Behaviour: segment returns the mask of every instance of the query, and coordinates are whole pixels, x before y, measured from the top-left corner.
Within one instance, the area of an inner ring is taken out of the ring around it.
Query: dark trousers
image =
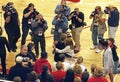
[[[17,49],[17,48],[16,44],[21,35],[20,32],[20,31],[19,27],[17,27],[14,29],[5,28],[8,38],[9,45],[11,50],[16,49]]]
[[[99,40],[103,39],[104,35],[105,34],[98,34],[98,27],[96,25],[93,29],[92,36],[93,45],[98,45],[98,49],[100,49],[100,47]]]
[[[54,57],[54,61],[56,62],[60,61],[60,56],[59,58],[60,53],[55,52]]]
[[[97,45],[97,40],[98,30],[98,26],[94,26],[93,29],[92,33],[92,37],[93,45]]]
[[[1,63],[3,75],[6,75],[6,53],[0,53]]]
[[[36,35],[34,35],[33,39],[35,47],[35,51],[37,56],[39,55],[39,49],[38,45],[39,47],[39,43],[40,41],[41,52],[45,52],[46,50],[45,46],[46,47],[45,39],[44,35],[40,36]]]
[[[22,25],[22,40],[21,45],[24,45],[26,42],[26,38],[28,34],[30,27],[30,25]]]

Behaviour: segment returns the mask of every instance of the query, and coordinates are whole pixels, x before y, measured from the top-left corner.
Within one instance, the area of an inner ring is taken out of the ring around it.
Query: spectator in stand
[[[55,82],[61,82],[64,77],[65,79],[66,71],[64,71],[64,67],[62,63],[62,61],[61,63],[60,61],[56,63],[56,65],[57,71],[53,72],[52,71],[52,75],[54,78]]]
[[[42,52],[41,54],[41,58],[40,58],[37,60],[36,61],[33,69],[37,74],[41,74],[42,72],[42,68],[45,64],[46,65],[48,66],[48,70],[51,74],[52,70],[51,65],[48,60],[47,61],[48,56],[47,52]]]
[[[91,64],[91,70],[90,77],[89,78],[93,77],[94,73],[94,72],[97,67],[95,64]]]
[[[109,74],[110,80],[110,82],[113,82],[113,78],[114,78],[112,73],[112,69],[114,65],[113,57],[111,48],[109,46],[107,41],[103,39],[103,40],[98,41],[100,42],[100,49],[103,50],[104,50],[103,55],[103,74],[105,77],[108,73]]]
[[[26,82],[41,82],[39,81],[41,80],[37,79],[37,75],[35,71],[30,72],[27,76],[27,78]]]
[[[75,64],[75,66],[73,68],[74,74],[75,72],[75,77],[79,77],[82,78],[82,70],[79,64]]]
[[[32,61],[28,55],[28,47],[25,45],[24,44],[21,48],[21,49],[20,53],[16,55],[16,57],[20,56],[23,57],[23,62],[25,67],[30,67],[32,71],[33,66],[32,66],[34,62],[35,61]]]
[[[68,69],[66,73],[65,79],[64,77],[62,81],[63,82],[74,82],[74,71],[72,69]]]
[[[21,56],[17,56],[15,60],[16,60],[16,65],[11,67],[10,70],[8,77],[8,81],[9,80],[13,81],[14,77],[19,76],[20,76],[20,77],[22,81],[23,82],[25,82],[27,78],[27,74],[31,72],[31,71],[29,67],[25,67],[21,64],[23,64],[23,57]]]
[[[114,38],[108,38],[108,44],[110,47],[112,51],[112,54],[114,63],[113,72],[114,74],[119,73],[120,73],[120,67],[118,67],[119,65],[119,58],[117,54],[116,49],[117,48],[115,44],[114,43]]]
[[[74,82],[82,82],[81,78],[80,77],[76,77],[74,80]]]
[[[40,75],[38,75],[38,80],[39,78],[40,82],[55,82],[53,76],[49,73],[48,66],[47,65],[43,65],[42,67],[42,71]]]
[[[89,78],[88,82],[109,82],[107,80],[103,75],[103,70],[100,68],[96,68],[94,72],[94,76],[90,78]]]
[[[27,45],[28,49],[28,55],[32,62],[33,60],[33,63],[34,61],[33,66],[34,64],[36,60],[35,54],[33,52],[34,48],[34,44],[32,43],[30,43]]]
[[[87,68],[82,74],[82,82],[88,82],[89,76],[89,71],[88,73]]]
[[[1,27],[0,28],[0,56],[1,60],[2,72],[3,72],[2,75],[3,76],[7,75],[6,74],[6,49],[7,48],[10,53],[10,50],[8,42],[6,38],[2,36],[3,31]],[[6,47],[5,49],[5,45]]]
[[[82,72],[84,72],[86,68],[83,64],[82,66],[83,61],[83,57],[81,56],[80,55],[77,59],[76,63],[71,65],[71,69],[72,68],[76,65],[74,64],[79,64],[82,70]]]
[[[60,54],[59,57],[59,61],[62,62],[65,72],[66,71],[71,68],[69,63],[65,62],[65,55],[64,54]],[[56,71],[57,70],[56,65],[57,61],[56,63],[55,61],[52,67],[52,71]]]
[[[15,82],[22,82],[20,76],[15,76],[13,80]]]

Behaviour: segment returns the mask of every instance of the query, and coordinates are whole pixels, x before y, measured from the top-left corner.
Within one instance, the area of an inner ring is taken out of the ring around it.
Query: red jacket
[[[58,70],[54,72],[53,71],[52,75],[55,81],[56,82],[61,82],[61,80],[65,77],[66,73],[64,70]]]
[[[106,78],[102,77],[92,77],[87,81],[90,82],[108,82]]]
[[[41,74],[42,70],[42,66],[45,65],[47,65],[50,72],[52,72],[52,69],[50,64],[48,60],[46,59],[41,58],[37,60],[36,61],[33,69],[37,74]]]

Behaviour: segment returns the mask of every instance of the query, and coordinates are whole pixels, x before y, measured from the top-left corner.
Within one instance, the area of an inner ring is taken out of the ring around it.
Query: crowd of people
[[[23,10],[22,27],[22,36],[20,53],[16,54],[15,60],[16,64],[10,68],[9,74],[6,73],[6,50],[5,46],[6,46],[9,52],[16,52],[17,46],[17,42],[21,35],[20,30],[20,22],[18,13],[15,7],[13,2],[8,2],[5,7],[4,5],[2,8],[5,13],[4,14],[4,18],[5,22],[4,26],[5,32],[6,30],[8,40],[7,41],[6,37],[2,36],[3,31],[1,27],[0,28],[0,54],[2,70],[2,76],[7,78],[5,79],[16,82],[99,82],[108,82],[108,81],[105,76],[108,74],[110,78],[110,82],[113,82],[113,74],[115,74],[120,73],[120,69],[119,58],[116,51],[117,47],[117,45],[115,39],[116,32],[118,28],[119,24],[119,12],[116,6],[110,5],[110,6],[105,9],[107,10],[102,11],[101,6],[96,6],[94,11],[91,13],[89,18],[94,20],[93,21],[90,29],[92,33],[92,36],[93,46],[90,47],[91,51],[97,48],[99,49],[95,52],[98,53],[103,50],[104,50],[103,55],[103,69],[93,64],[91,66],[91,72],[88,72],[86,67],[82,64],[83,60],[84,60],[82,56],[76,57],[75,54],[76,53],[80,52],[81,45],[80,42],[80,35],[85,25],[84,18],[84,13],[78,8],[74,8],[74,11],[71,11],[70,7],[67,5],[66,0],[61,0],[61,3],[57,5],[54,12],[56,14],[52,22],[52,25],[54,25],[53,40],[53,46],[54,62],[52,65],[47,59],[49,55],[48,54],[46,50],[46,47],[45,32],[48,28],[47,20],[45,19],[44,18],[40,12],[38,12],[33,3],[29,3],[27,7]],[[106,19],[106,15],[108,15],[108,38],[104,40],[104,34],[107,30]],[[31,34],[30,32],[32,42],[27,44],[27,47],[26,44],[26,39],[29,32],[29,30],[31,30]],[[69,28],[71,31],[72,37],[68,36],[67,32],[68,30]],[[39,48],[39,43],[40,41],[40,45],[41,51]],[[71,24],[68,23],[68,21],[71,21]],[[34,52],[35,49],[35,54]]]

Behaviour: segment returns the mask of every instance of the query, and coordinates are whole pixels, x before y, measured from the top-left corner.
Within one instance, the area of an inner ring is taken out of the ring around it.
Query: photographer
[[[26,42],[26,38],[28,34],[29,30],[30,28],[31,30],[31,22],[34,18],[35,19],[36,14],[38,13],[34,7],[34,5],[35,4],[31,3],[26,7],[28,8],[25,8],[23,12],[22,25],[22,40],[21,45],[24,45]]]
[[[103,13],[100,6],[96,6],[94,13],[95,11],[94,15],[93,12],[90,16],[90,19],[94,18],[93,19],[93,21],[90,29],[92,33],[92,36],[93,46],[90,47],[91,50],[92,48],[92,50],[98,47],[98,50],[95,52],[98,53],[102,50],[100,50],[100,46],[98,42],[96,41],[102,39],[106,30],[107,30],[105,22],[106,21],[106,17],[105,13]]]
[[[18,40],[20,37],[20,27],[19,29],[20,23],[17,10],[14,8],[14,3],[12,2],[8,2],[7,5],[3,6],[2,7],[3,11],[5,11],[4,15],[5,25],[4,23],[5,30],[7,34],[9,43],[10,49],[11,50],[14,52],[16,52],[17,47],[16,44]]]
[[[75,43],[75,50],[74,48],[75,52],[79,52],[80,50],[80,45],[81,47],[80,43],[79,39],[80,41],[80,35],[82,31],[84,23],[84,15],[80,10],[79,12],[79,8],[75,8],[73,12],[72,11],[68,18],[70,21],[71,19],[71,26],[70,27],[72,34],[73,39]]]
[[[34,20],[33,19],[31,26],[32,24],[32,27],[33,39],[35,46],[35,50],[37,58],[39,55],[39,49],[38,45],[39,47],[39,43],[40,41],[41,52],[45,52],[46,50],[46,45],[44,32],[47,30],[48,26],[47,25],[47,21],[45,20],[44,19],[42,15],[40,14],[38,14]]]
[[[116,31],[118,30],[119,20],[119,12],[117,8],[112,5],[110,5],[109,8],[110,10],[108,12],[108,37],[110,38],[114,38],[115,40]]]
[[[66,0],[61,0],[61,4],[57,5],[56,9],[55,10],[55,14],[61,13],[65,16],[68,17],[70,13],[70,6],[69,8],[66,4]]]
[[[58,44],[56,43],[60,40],[60,36],[62,33],[66,33],[67,31],[68,21],[66,17],[61,13],[57,14],[54,18],[52,22],[53,25],[55,25],[54,38],[54,44]]]

